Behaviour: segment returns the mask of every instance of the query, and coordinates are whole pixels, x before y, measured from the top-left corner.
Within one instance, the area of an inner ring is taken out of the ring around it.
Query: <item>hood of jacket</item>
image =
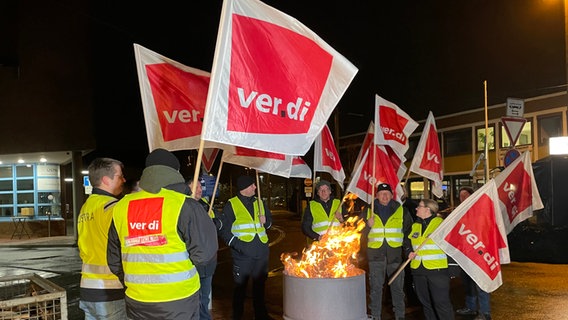
[[[158,193],[161,188],[174,184],[185,183],[185,180],[180,172],[168,166],[160,165],[153,165],[145,168],[142,174],[139,185],[143,189],[148,192],[153,193]]]

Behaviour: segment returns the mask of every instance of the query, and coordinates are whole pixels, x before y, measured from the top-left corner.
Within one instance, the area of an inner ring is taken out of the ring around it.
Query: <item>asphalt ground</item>
[[[530,262],[530,254],[519,255],[521,261],[515,261],[502,267],[504,284],[491,295],[492,319],[568,319],[568,277],[568,264],[556,263]],[[53,237],[20,240],[0,239],[0,277],[33,272],[64,288],[67,292],[69,319],[84,319],[83,314],[78,308],[78,298],[81,263],[73,237]],[[270,315],[275,319],[284,319],[282,265],[280,258],[281,253],[301,252],[305,244],[305,239],[301,233],[299,226],[300,220],[296,214],[285,211],[275,211],[274,216],[274,227],[269,233],[271,248],[269,267],[270,271],[266,286],[266,302]],[[218,256],[218,266],[213,281],[212,315],[215,320],[231,319],[232,280],[230,251],[222,244]],[[522,239],[521,245],[528,245],[527,251],[533,251],[537,248],[531,248],[531,242],[541,250],[541,256],[547,256],[556,253],[565,255],[564,243],[544,243],[538,238],[532,239]],[[423,319],[421,305],[415,300],[410,284],[407,288],[407,298],[406,319]],[[454,310],[463,307],[464,293],[460,277],[452,280],[451,294]],[[383,320],[393,319],[388,289],[384,295]],[[249,293],[245,308],[245,319],[253,319],[252,298]],[[525,252],[520,248],[512,248],[511,252]],[[456,315],[456,319],[474,319]],[[551,238],[558,242],[557,237],[551,237],[549,233],[545,238]],[[515,240],[509,245],[517,245]]]

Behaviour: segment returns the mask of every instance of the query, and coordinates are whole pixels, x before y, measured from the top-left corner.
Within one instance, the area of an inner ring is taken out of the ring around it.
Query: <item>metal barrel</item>
[[[312,320],[316,319],[337,320],[363,320],[368,319],[366,312],[366,298],[365,275],[364,274],[346,278],[303,278],[291,276],[284,274],[283,279],[283,288],[284,294],[283,298],[284,320]]]

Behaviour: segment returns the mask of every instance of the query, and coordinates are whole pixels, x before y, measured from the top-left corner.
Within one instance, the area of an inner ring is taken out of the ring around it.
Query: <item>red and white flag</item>
[[[328,172],[338,183],[343,190],[343,183],[345,178],[345,174],[329,127],[326,124],[323,129],[316,139],[315,141],[314,154],[314,172]]]
[[[257,0],[224,0],[215,53],[202,137],[205,140],[272,152],[294,155],[304,155],[311,146],[354,77],[358,69],[312,31],[295,19]]]
[[[163,148],[169,150],[198,149],[200,142],[205,107],[210,78],[210,73],[189,67],[156,53],[137,44],[134,44],[135,55],[142,102],[144,113],[149,149]]]
[[[443,170],[442,159],[435,120],[431,111],[429,114],[426,122],[419,142],[410,167],[410,170],[432,181],[433,186],[431,191],[437,198],[442,198],[443,194],[442,188]]]
[[[499,202],[495,180],[491,180],[470,196],[454,210],[429,237],[447,254],[450,255],[479,286],[484,291],[491,292],[497,289],[502,283],[501,264],[510,263],[508,244]]]
[[[310,168],[307,164],[301,157],[297,156],[293,156],[292,159],[292,165],[290,174],[290,178],[311,178],[312,176],[312,172]]]
[[[384,145],[386,146],[382,146],[387,154],[396,173],[397,173],[398,181],[399,182],[402,180],[407,170],[407,168],[405,164],[406,160],[406,157],[396,154],[393,149],[389,146]]]
[[[246,167],[252,168],[262,172],[268,173],[288,178],[290,175],[292,164],[292,156],[281,154],[267,152],[259,150],[251,149],[236,146],[231,148],[230,148],[223,151],[222,161]]]
[[[359,152],[353,167],[353,172],[358,168],[361,161],[365,153],[370,147],[374,142],[374,123],[372,120],[370,123],[362,144],[361,148]]]
[[[205,148],[203,149],[202,158],[202,164],[207,173],[211,173],[212,167],[216,159],[220,149],[216,148]]]
[[[346,190],[357,195],[361,200],[369,204],[373,201],[374,197],[373,190],[377,191],[377,185],[381,183],[388,183],[393,189],[393,198],[400,202],[401,195],[405,193],[400,185],[400,181],[384,146],[378,146],[373,144],[366,151],[358,168],[355,169],[352,175],[352,178]],[[375,154],[377,160],[373,162],[373,154]],[[376,149],[373,153],[373,147]],[[373,164],[375,168],[373,169]],[[373,184],[375,185],[373,189]]]
[[[395,153],[403,158],[409,147],[408,139],[413,132],[418,127],[418,123],[416,122],[395,104],[384,99],[377,95],[376,96],[375,121],[375,144],[382,145],[387,145],[391,147]]]
[[[521,156],[512,163],[494,179],[497,187],[505,228],[508,235],[518,223],[532,216],[534,210],[538,210],[544,207],[537,187],[532,168],[530,152],[526,150]]]

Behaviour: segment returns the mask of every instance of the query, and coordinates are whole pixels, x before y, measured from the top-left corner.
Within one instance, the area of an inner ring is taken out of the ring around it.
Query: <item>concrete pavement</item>
[[[515,262],[502,266],[504,284],[491,295],[491,303],[493,319],[568,319],[568,282],[566,278],[568,271],[568,265],[524,262]],[[69,319],[83,319],[82,313],[78,308],[78,288],[81,264],[73,237],[53,237],[17,240],[0,239],[0,276],[34,272],[65,288],[68,296]],[[275,215],[275,228],[269,232],[271,243],[270,272],[266,287],[266,302],[271,315],[276,319],[283,319],[282,274],[282,265],[279,259],[281,252],[301,251],[304,241],[299,229],[299,218],[292,213],[278,211]],[[215,320],[230,319],[232,290],[231,263],[229,251],[223,245],[219,253],[219,264],[213,282],[213,316]],[[462,307],[464,294],[461,284],[461,279],[452,280],[452,299],[455,309]],[[406,319],[423,319],[421,308],[416,302],[408,301]],[[383,320],[392,319],[392,312],[386,293]],[[252,302],[247,298],[246,319],[252,319]],[[471,318],[456,316],[458,320]]]

